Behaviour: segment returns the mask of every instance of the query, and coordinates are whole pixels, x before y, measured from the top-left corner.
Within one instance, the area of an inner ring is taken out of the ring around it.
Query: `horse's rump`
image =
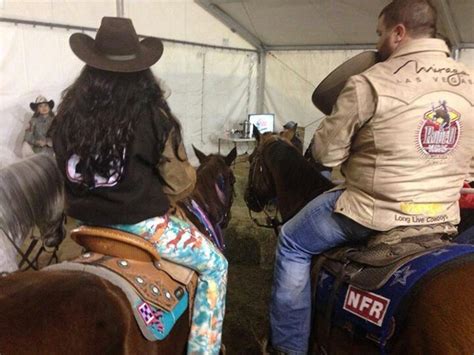
[[[0,323],[0,354],[28,354],[32,352],[44,354],[63,354],[72,352],[79,354],[129,354],[157,352],[178,354],[184,352],[188,332],[187,316],[183,315],[167,338],[160,342],[149,342],[142,335],[130,310],[128,300],[121,290],[107,281],[88,273],[68,271],[57,271],[15,273],[0,279],[0,313],[3,319]]]

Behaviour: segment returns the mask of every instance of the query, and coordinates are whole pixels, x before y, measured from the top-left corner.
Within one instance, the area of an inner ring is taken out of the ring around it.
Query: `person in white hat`
[[[399,226],[436,225],[443,222],[451,231],[459,221],[459,194],[465,178],[474,180],[474,72],[464,65],[449,58],[449,51],[444,41],[436,38],[436,10],[428,0],[394,0],[380,12],[377,30],[379,41],[377,45],[380,62],[361,73],[348,79],[334,106],[326,105],[327,116],[316,131],[313,153],[316,159],[328,167],[340,166],[347,181],[340,188],[318,196],[282,227],[277,248],[270,315],[271,331],[271,344],[277,354],[307,354],[311,319],[311,302],[310,269],[313,256],[346,243],[363,242],[378,231],[386,231]],[[313,99],[337,86],[341,76],[339,72],[332,76],[336,83],[329,83],[315,92]],[[318,106],[324,113],[325,107]]]
[[[52,110],[54,107],[54,100],[48,100],[43,96],[41,95],[36,98],[35,102],[30,103],[30,107],[34,112],[34,113],[25,132],[24,141],[28,143],[34,153],[42,153],[53,154],[52,141],[49,135],[49,129],[53,121],[55,116]]]

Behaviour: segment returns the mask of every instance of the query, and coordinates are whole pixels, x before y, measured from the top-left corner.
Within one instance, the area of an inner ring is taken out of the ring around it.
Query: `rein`
[[[278,219],[278,209],[276,209],[275,214],[276,215],[272,216],[266,211],[265,206],[264,206],[262,210],[265,213],[266,217],[266,222],[268,223],[264,224],[260,223],[252,214],[252,212],[250,208],[248,208],[249,214],[249,216],[254,223],[256,225],[260,227],[272,229],[277,237],[278,237],[280,229],[280,226],[284,223]]]
[[[222,229],[221,225],[226,222],[229,214],[227,208],[225,192],[223,190],[225,189],[223,177],[220,175],[218,180],[215,184],[215,190],[220,201],[227,209],[215,225],[210,221],[209,216],[196,200],[191,197],[182,202],[184,205],[191,214],[194,215],[199,222],[204,228],[209,238],[217,247],[220,251],[224,251],[225,247],[224,239],[222,233]],[[234,191],[232,192],[230,198],[229,205],[232,205]]]
[[[195,200],[191,198],[190,202],[184,204],[189,211],[194,215],[205,229],[207,233],[210,238],[218,248],[218,249],[222,251],[226,248],[223,240],[222,235],[221,229],[219,223],[215,227],[210,221],[206,214]]]

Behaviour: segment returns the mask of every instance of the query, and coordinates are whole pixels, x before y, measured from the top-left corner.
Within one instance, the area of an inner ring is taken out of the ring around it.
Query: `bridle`
[[[235,177],[230,169],[230,173],[228,177],[229,181],[229,187],[230,191],[228,193],[226,190],[225,178],[223,174],[219,175],[215,184],[216,193],[219,199],[224,206],[224,213],[220,219],[219,217],[218,225],[221,227],[225,227],[229,223],[230,217],[230,213],[233,202],[235,195],[235,191],[234,187],[235,181]]]
[[[196,200],[191,197],[184,200],[183,203],[186,208],[199,222],[204,228],[209,239],[222,251],[225,249],[225,245],[222,232],[222,229],[226,227],[230,218],[230,212],[235,193],[233,186],[235,182],[235,179],[231,171],[229,177],[229,191],[227,191],[224,174],[219,174],[214,184],[214,187],[219,200],[224,207],[224,214],[217,216],[213,216],[218,219],[214,224],[209,218],[209,215],[202,208],[207,206],[201,206]]]
[[[270,189],[271,184],[266,176],[263,172],[269,170],[264,161],[263,154],[264,149],[267,148],[280,139],[279,137],[275,137],[275,139],[257,148],[257,149],[250,165],[250,171],[248,185],[248,191],[254,191],[254,182],[257,176],[261,176],[266,188]],[[280,227],[283,223],[278,218],[278,207],[273,216],[266,210],[267,203],[263,204],[258,197],[252,195],[251,197],[257,206],[266,216],[266,223],[262,223],[257,220],[257,218],[252,215],[252,211],[248,205],[249,216],[256,226],[273,229],[276,235],[278,236]]]

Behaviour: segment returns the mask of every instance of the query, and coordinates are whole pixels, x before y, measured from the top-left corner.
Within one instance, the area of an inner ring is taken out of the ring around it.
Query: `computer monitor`
[[[264,113],[262,114],[250,114],[248,115],[248,119],[251,125],[255,125],[259,131],[261,133],[272,132],[274,131],[275,115],[276,114],[270,113]],[[254,136],[253,135],[253,129],[251,129],[250,133],[250,137]]]

